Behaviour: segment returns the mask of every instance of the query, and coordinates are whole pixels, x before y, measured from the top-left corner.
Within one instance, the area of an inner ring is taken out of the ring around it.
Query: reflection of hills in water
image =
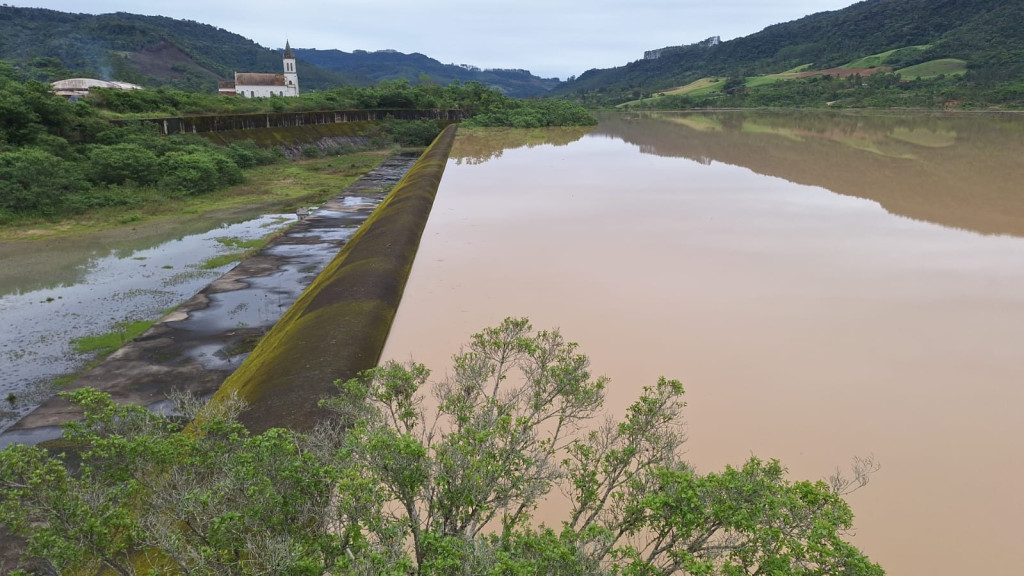
[[[476,165],[501,157],[504,150],[543,145],[563,146],[576,141],[595,129],[591,126],[585,127],[554,127],[535,129],[501,128],[473,129],[460,129],[450,155],[459,165],[463,164]]]
[[[783,178],[795,183],[822,187],[836,193],[874,200],[891,213],[979,233],[1024,236],[1024,117],[1013,115],[935,115],[913,114],[864,115],[808,112],[784,113],[723,112],[719,113],[653,113],[604,116],[595,134],[621,139],[638,146],[642,152],[661,156],[682,157],[706,164],[714,161],[748,168],[758,173]]]

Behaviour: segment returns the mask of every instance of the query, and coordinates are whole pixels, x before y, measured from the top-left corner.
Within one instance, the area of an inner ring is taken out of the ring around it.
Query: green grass
[[[234,262],[238,262],[245,256],[246,252],[234,252],[232,253],[219,255],[208,259],[198,267],[204,270],[210,270],[218,268]]]
[[[115,330],[101,335],[89,336],[73,339],[71,344],[74,351],[82,354],[95,353],[99,356],[105,356],[110,354],[140,335],[152,326],[153,321],[135,321],[133,322],[120,322],[115,325]]]
[[[224,210],[263,206],[269,211],[293,209],[298,206],[320,203],[332,197],[362,175],[380,165],[392,152],[386,149],[310,160],[286,161],[244,170],[245,183],[199,196],[170,198],[159,190],[139,191],[144,196],[143,203],[126,218],[123,206],[99,209],[53,222],[37,219],[0,227],[0,240],[33,239],[60,237],[182,218],[182,214],[189,215]]]
[[[916,45],[892,50],[864,57],[850,62],[840,67],[849,69],[870,68],[875,68],[886,64],[889,58],[898,52],[911,51],[923,51],[931,47],[930,45]]]
[[[709,94],[719,90],[725,85],[727,79],[721,78],[704,78],[688,85],[666,93],[667,94],[673,94],[695,96],[700,96]]]
[[[52,385],[53,387],[62,388],[66,386],[72,382],[78,377],[77,373],[59,377],[53,380]]]
[[[850,69],[869,68],[874,68],[883,65],[888,58],[898,50],[894,49],[881,53],[867,56],[850,62],[840,67],[843,68]]]
[[[804,64],[790,69],[781,73],[782,74],[796,74],[807,71],[812,69],[813,64],[807,63],[809,64]]]
[[[260,238],[249,240],[245,240],[235,237],[219,237],[215,239],[221,244],[228,247],[244,249],[242,252],[233,252],[216,256],[204,261],[198,268],[205,270],[215,269],[228,264],[239,261],[259,252],[271,240],[279,236],[283,232],[279,231],[274,231]]]
[[[746,78],[745,86],[749,88],[754,88],[775,83],[781,81],[789,79],[780,75],[771,75],[767,76],[758,76]]]
[[[695,81],[687,85],[660,91],[655,95],[650,97],[623,103],[616,107],[623,107],[642,102],[654,100],[663,96],[680,95],[684,95],[697,96],[709,94],[721,88],[725,84],[726,78],[707,77]]]
[[[217,237],[216,241],[225,246],[237,248],[248,249],[260,248],[266,243],[265,239],[261,238],[246,240],[236,237]]]
[[[939,59],[897,70],[904,80],[911,80],[917,78],[927,79],[936,77],[942,75],[963,75],[967,70],[967,61],[956,59]]]

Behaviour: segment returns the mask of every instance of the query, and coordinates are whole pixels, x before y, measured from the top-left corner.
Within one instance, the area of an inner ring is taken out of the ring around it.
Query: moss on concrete
[[[374,131],[377,123],[368,121],[344,122],[343,123],[266,128],[242,130],[230,130],[215,132],[206,132],[199,134],[218,144],[226,145],[236,141],[245,140],[253,140],[258,146],[265,147],[285,146],[292,147],[312,143],[327,138],[349,138],[366,137]]]
[[[444,130],[353,237],[262,340],[245,362],[225,381],[211,402],[221,402],[235,394],[251,406],[241,419],[255,432],[280,426],[307,430],[324,414],[318,406],[318,400],[332,392],[332,381],[350,378],[376,365],[386,341],[446,164],[456,129],[454,125]]]

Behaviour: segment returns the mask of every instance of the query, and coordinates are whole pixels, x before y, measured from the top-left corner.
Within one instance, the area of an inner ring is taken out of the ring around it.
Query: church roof
[[[235,83],[237,87],[248,86],[286,86],[284,74],[252,73],[235,73]]]
[[[294,58],[294,57],[289,41],[286,40],[286,46],[284,51],[283,58],[287,58],[290,59]]]

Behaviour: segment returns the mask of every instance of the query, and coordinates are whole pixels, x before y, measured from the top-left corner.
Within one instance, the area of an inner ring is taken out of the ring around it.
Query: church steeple
[[[286,40],[286,46],[283,55],[283,63],[285,84],[292,93],[296,97],[299,93],[297,72],[296,69],[296,61],[288,40]]]

